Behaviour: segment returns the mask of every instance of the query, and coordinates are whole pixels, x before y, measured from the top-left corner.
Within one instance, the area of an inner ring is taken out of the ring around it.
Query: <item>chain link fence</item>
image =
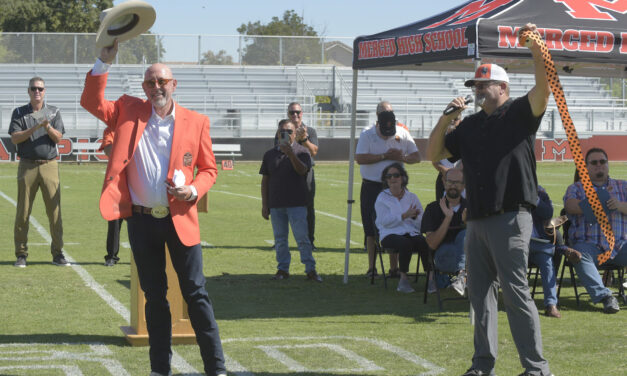
[[[341,66],[352,66],[352,37],[305,37],[283,36],[208,35],[156,34],[144,34],[136,38],[120,44],[116,64],[150,64],[158,62],[190,64],[233,65],[266,65],[333,64]],[[99,53],[95,48],[96,34],[90,33],[0,33],[0,64],[91,64]]]

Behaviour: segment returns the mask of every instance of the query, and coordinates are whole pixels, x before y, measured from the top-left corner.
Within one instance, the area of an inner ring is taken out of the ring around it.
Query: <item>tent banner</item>
[[[624,65],[627,61],[627,0],[474,0],[465,3],[455,8],[424,20],[369,36],[360,36],[354,40],[353,69],[396,67],[401,66],[405,69],[427,63],[456,60],[487,58],[503,58],[507,59],[530,58],[530,50],[519,45],[517,38],[518,29],[529,22],[536,24],[555,60],[570,62],[610,63]]]

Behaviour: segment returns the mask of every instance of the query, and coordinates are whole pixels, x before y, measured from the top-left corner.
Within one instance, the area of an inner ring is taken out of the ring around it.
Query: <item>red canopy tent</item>
[[[479,61],[497,63],[511,73],[532,73],[532,62],[529,50],[519,45],[517,39],[517,30],[528,22],[536,24],[540,33],[545,40],[560,73],[568,75],[627,78],[627,0],[474,0],[465,2],[458,7],[421,21],[372,35],[357,37],[354,42],[353,55],[352,119],[350,147],[348,198],[344,283],[348,281],[348,272],[353,191],[355,134],[358,72],[363,69],[462,71],[472,72]]]

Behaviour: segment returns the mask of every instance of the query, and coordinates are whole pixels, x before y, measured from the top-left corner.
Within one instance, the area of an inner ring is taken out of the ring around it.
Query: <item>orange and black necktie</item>
[[[547,47],[538,34],[525,29],[519,36],[519,42],[521,46],[527,46],[533,39],[541,48],[542,55],[546,74],[550,87],[555,99],[565,131],[567,135],[569,145],[587,198],[598,222],[609,245],[609,249],[598,255],[599,264],[602,264],[614,256],[613,252],[615,244],[614,234],[611,225],[594,188],[589,177],[588,172],[575,127],[569,113],[562,87],[554,63]]]

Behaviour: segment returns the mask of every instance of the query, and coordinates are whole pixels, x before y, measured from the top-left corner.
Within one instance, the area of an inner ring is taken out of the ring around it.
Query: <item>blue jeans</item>
[[[435,252],[434,259],[435,265],[440,272],[453,273],[461,270],[465,270],[465,265],[466,259],[464,251],[464,241],[466,233],[466,230],[462,230],[457,235],[453,243],[442,243]]]
[[[553,263],[554,247],[552,243],[543,243],[532,240],[530,242],[530,249],[529,260],[536,265],[537,265],[540,271],[544,297],[544,306],[557,305],[556,278],[556,271]]]
[[[593,303],[597,303],[607,296],[611,295],[611,291],[604,286],[601,276],[597,269],[598,262],[597,257],[602,252],[595,243],[577,243],[572,247],[582,254],[581,262],[574,265],[578,277],[590,296]],[[627,243],[619,251],[615,258],[606,262],[616,265],[627,266]]]
[[[170,215],[161,219],[157,219],[148,214],[134,213],[132,217],[126,218],[129,240],[137,268],[139,281],[146,298],[145,313],[150,347],[149,351],[151,370],[163,374],[170,373],[171,347],[171,316],[169,304],[166,298],[168,285],[166,273],[165,244],[169,247],[171,261],[179,279],[169,283],[178,283],[183,297],[188,306],[188,313],[198,343],[206,375],[226,373],[224,357],[217,324],[215,320],[212,304],[205,288],[206,281],[203,272],[202,250],[199,243],[191,247],[182,244],[177,234]]]
[[[289,273],[289,269],[291,260],[291,256],[288,243],[289,227],[291,227],[298,248],[300,252],[301,261],[305,266],[305,272],[308,273],[315,270],[315,261],[312,254],[312,245],[309,239],[308,233],[307,208],[303,206],[301,207],[271,208],[270,213],[275,242],[276,258],[278,265],[278,269]]]

